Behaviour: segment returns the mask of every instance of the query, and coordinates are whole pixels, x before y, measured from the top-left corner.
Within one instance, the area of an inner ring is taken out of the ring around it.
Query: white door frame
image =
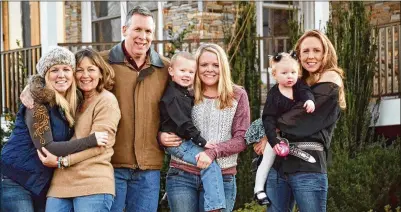
[[[304,21],[304,29],[307,30],[314,29],[318,29],[324,31],[330,14],[329,7],[329,2],[302,1],[300,1],[298,6],[289,5],[283,4],[269,3],[265,3],[262,1],[256,1],[256,20],[257,36],[263,37],[263,8],[277,9],[288,10],[298,9],[298,21],[300,21],[303,15]],[[259,53],[260,57],[261,77],[263,81],[263,76],[267,70],[264,70],[264,60],[263,41],[261,40],[257,43],[260,47],[260,51]]]

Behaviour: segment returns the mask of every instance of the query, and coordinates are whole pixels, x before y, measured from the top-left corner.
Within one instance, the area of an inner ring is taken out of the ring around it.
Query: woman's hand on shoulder
[[[333,71],[327,71],[322,74],[320,79],[319,82],[331,82],[336,84],[341,87],[343,86],[343,81],[341,77],[337,72]]]
[[[22,103],[26,107],[29,109],[33,109],[34,105],[34,101],[31,93],[29,89],[29,86],[25,86],[25,87],[21,93],[20,95],[20,99]]]
[[[106,132],[95,132],[95,136],[97,141],[97,145],[100,146],[106,146],[108,142],[108,133]]]

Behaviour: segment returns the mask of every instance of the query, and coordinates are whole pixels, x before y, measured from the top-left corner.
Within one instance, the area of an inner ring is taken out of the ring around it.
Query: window
[[[263,60],[263,67],[269,67],[269,59],[265,56],[272,55],[279,52],[287,51],[290,49],[288,35],[289,37],[289,27],[288,23],[290,19],[290,15],[293,11],[290,5],[298,6],[298,2],[286,1],[263,1],[263,10],[262,14],[263,20],[263,37],[270,37],[264,40],[263,51],[262,55],[264,55],[266,59]],[[270,73],[262,72],[266,77],[270,87],[276,83],[274,79]]]
[[[92,29],[92,42],[116,42],[121,41],[121,11],[120,2],[100,1],[91,2]]]
[[[289,27],[288,23],[290,19],[290,14],[294,12],[287,7],[291,4],[296,6],[299,4],[295,2],[281,1],[266,1],[265,3],[269,4],[269,6],[263,8],[263,35],[266,37],[274,37],[274,40],[269,40],[265,45],[265,50],[264,54],[267,55],[279,52],[288,51],[291,47],[289,46],[288,39],[283,38],[289,36]],[[268,67],[267,59],[265,62]]]

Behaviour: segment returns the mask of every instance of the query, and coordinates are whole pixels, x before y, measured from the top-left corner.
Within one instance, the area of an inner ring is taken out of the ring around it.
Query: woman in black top
[[[276,159],[275,163],[269,174],[266,186],[267,195],[271,198],[271,206],[266,210],[270,212],[283,211],[291,211],[295,200],[301,212],[319,212],[326,211],[328,185],[327,170],[327,156],[330,146],[331,138],[337,121],[340,115],[340,110],[346,108],[343,83],[343,70],[337,66],[337,56],[334,47],[328,38],[321,32],[317,30],[306,31],[298,41],[295,47],[300,62],[303,70],[303,79],[310,85],[315,97],[315,111],[312,113],[306,113],[302,102],[296,103],[292,109],[281,116],[278,120],[278,127],[281,131],[282,137],[287,138],[290,142],[290,146],[300,149],[314,157],[316,161],[315,163],[308,162],[300,158],[293,155],[289,155],[283,160]],[[254,146],[255,152],[261,154],[267,141],[262,141]]]

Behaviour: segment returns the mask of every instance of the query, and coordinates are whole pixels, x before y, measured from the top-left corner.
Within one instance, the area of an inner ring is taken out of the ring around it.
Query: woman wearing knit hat
[[[74,138],[80,138],[85,137],[97,131],[106,131],[108,134],[108,142],[105,149],[93,148],[57,159],[57,157],[50,153],[46,153],[46,155],[39,154],[39,157],[46,166],[57,166],[57,161],[61,161],[61,167],[55,170],[47,196],[46,211],[56,212],[71,211],[89,211],[106,212],[110,211],[115,195],[115,190],[114,171],[110,161],[114,152],[112,147],[115,141],[115,135],[119,121],[121,116],[119,107],[116,97],[109,91],[113,85],[114,71],[101,57],[98,53],[91,49],[87,48],[79,51],[74,55],[77,62],[77,70],[75,74],[75,79],[79,88],[83,95],[83,99],[80,103],[77,109]],[[31,90],[32,94],[37,93],[41,93],[42,89],[38,86]]]
[[[21,105],[16,116],[15,127],[8,141],[3,148],[1,154],[1,168],[2,172],[1,181],[2,190],[1,199],[1,211],[26,211],[31,212],[45,210],[46,195],[52,178],[54,169],[44,166],[38,156],[37,151],[41,151],[43,146],[47,148],[42,154],[48,154],[52,153],[58,156],[64,156],[98,146],[105,146],[108,142],[107,137],[107,133],[94,133],[87,137],[78,139],[73,142],[68,141],[72,136],[74,132],[73,128],[77,101],[76,86],[73,74],[75,70],[75,59],[73,53],[64,48],[56,47],[41,57],[36,67],[39,76],[31,78],[30,86],[33,91],[35,86],[46,86],[39,92],[31,92],[35,100],[33,110]],[[61,160],[58,160],[58,165],[61,166]]]

